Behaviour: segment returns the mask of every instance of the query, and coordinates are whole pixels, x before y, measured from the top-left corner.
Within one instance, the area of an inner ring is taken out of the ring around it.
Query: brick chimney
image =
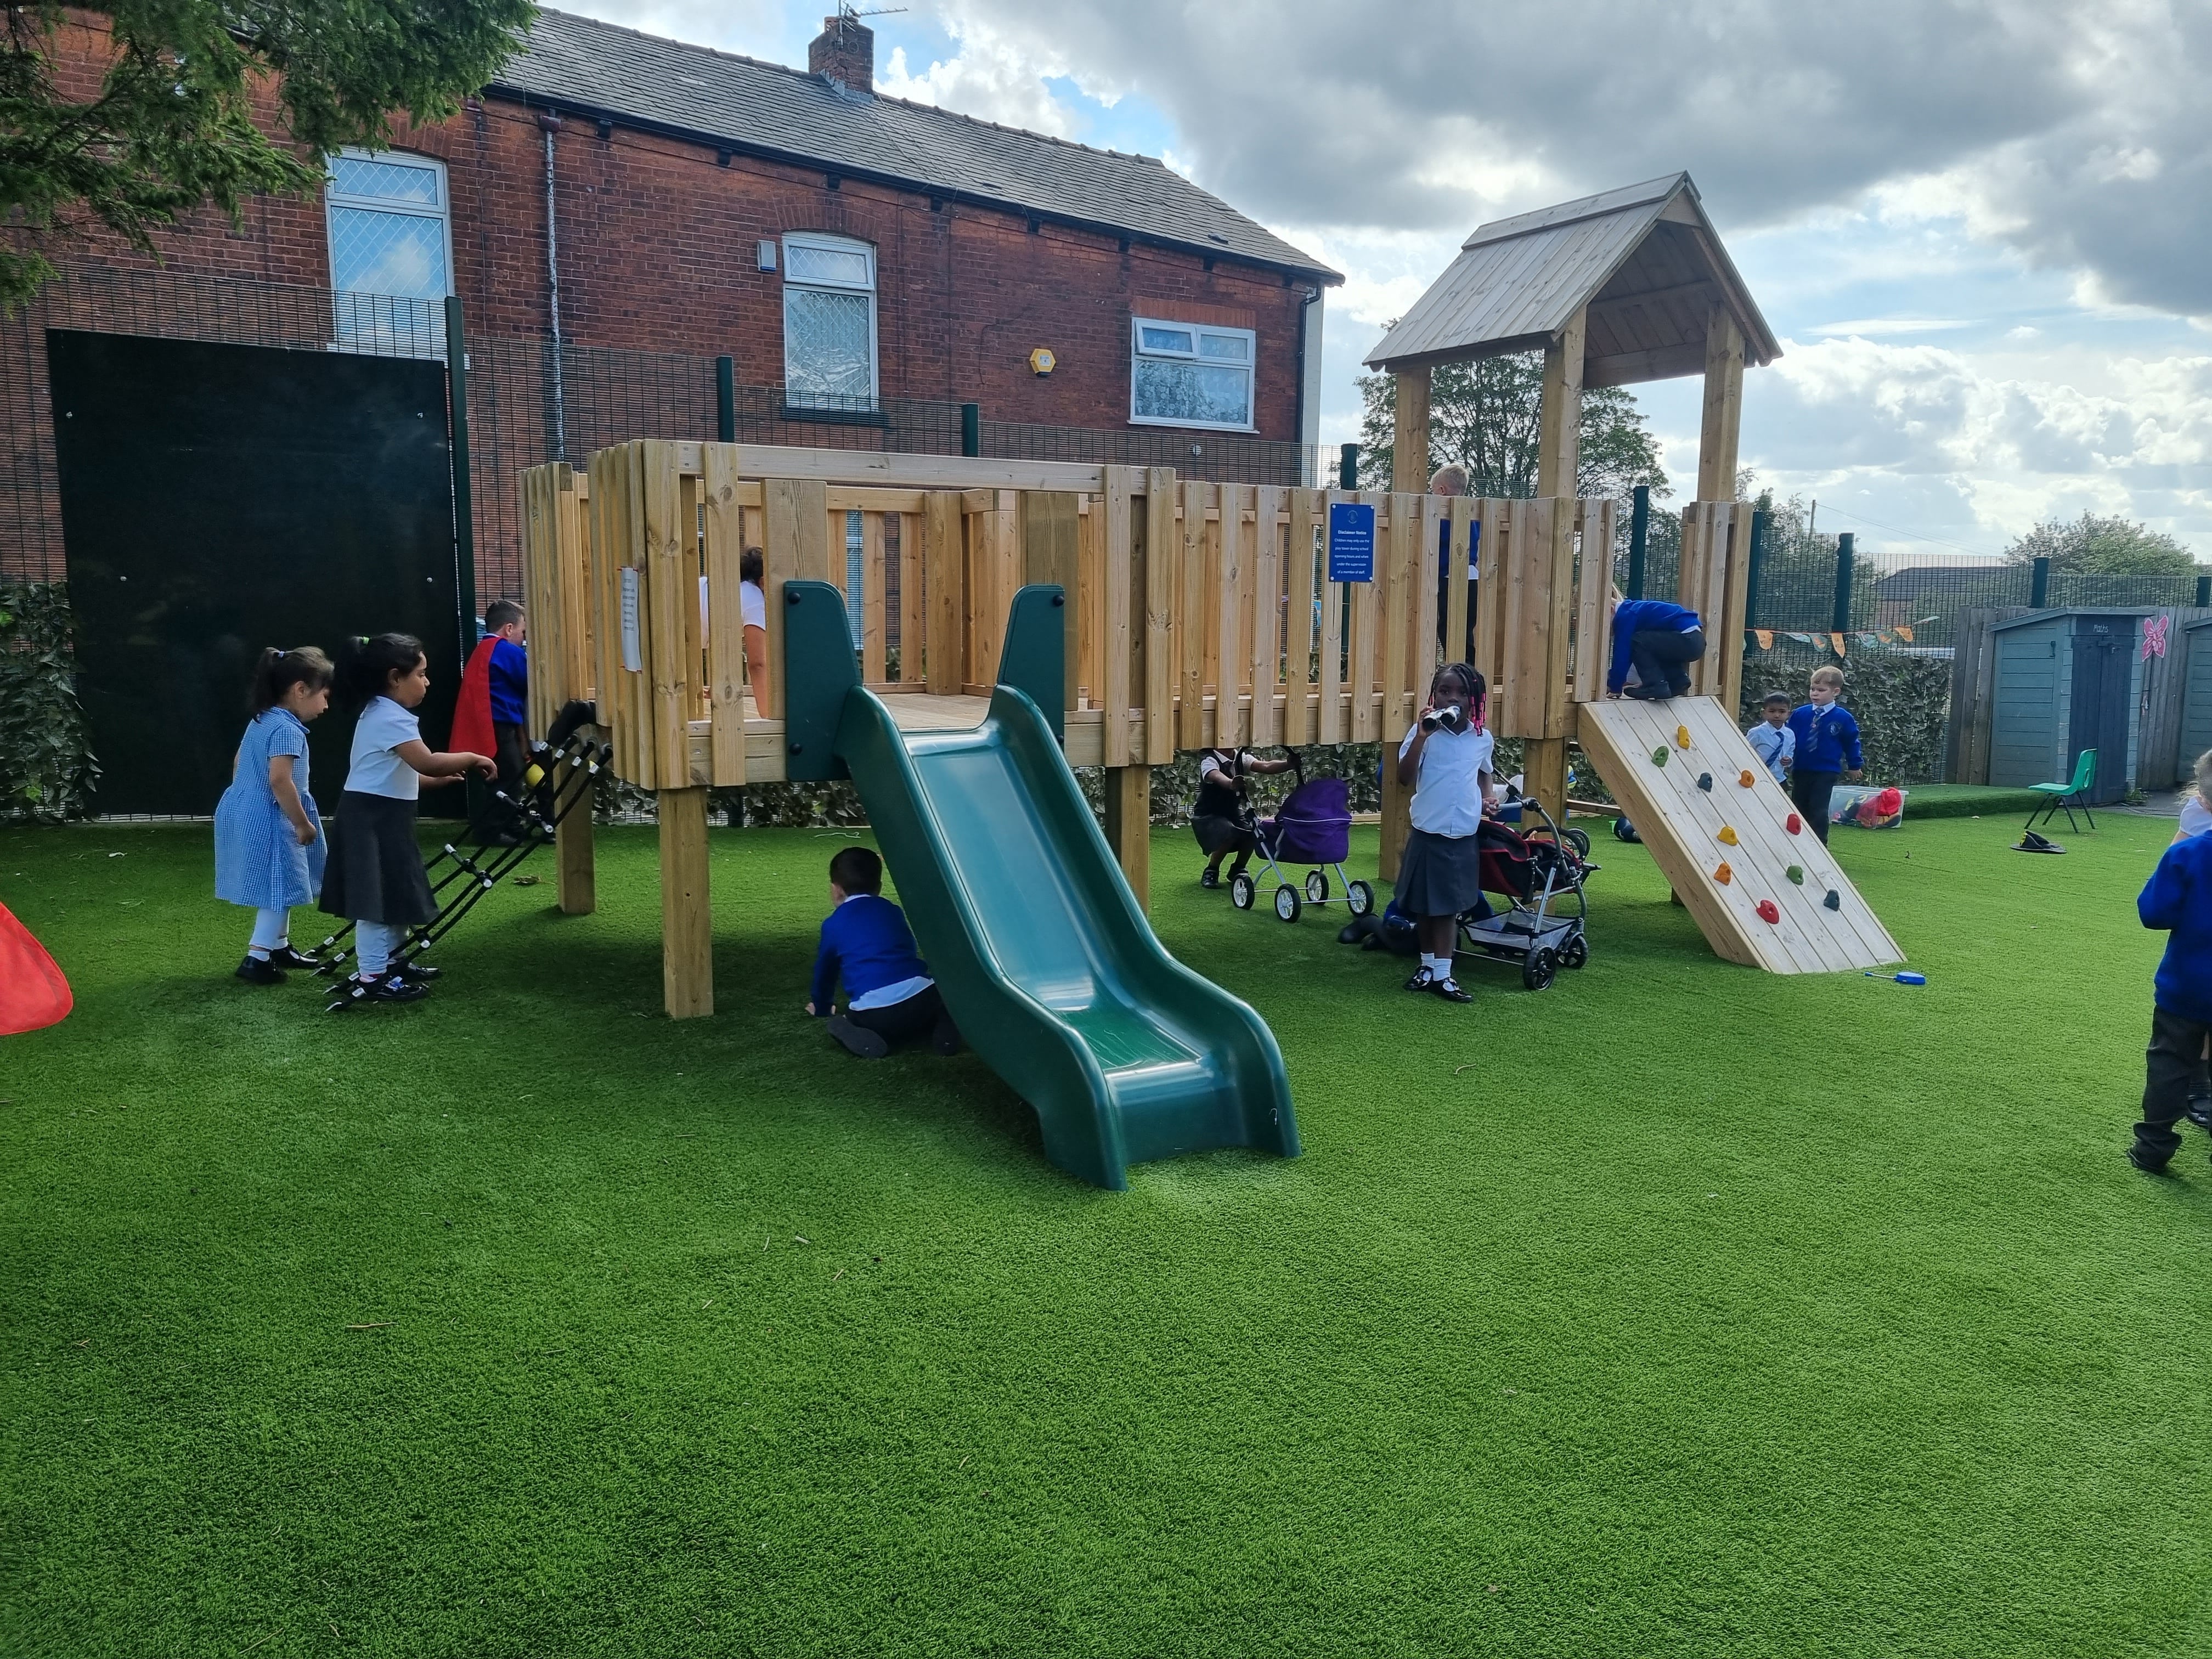
[[[873,32],[851,15],[842,14],[825,19],[823,31],[809,46],[809,70],[846,90],[863,94],[872,94]]]

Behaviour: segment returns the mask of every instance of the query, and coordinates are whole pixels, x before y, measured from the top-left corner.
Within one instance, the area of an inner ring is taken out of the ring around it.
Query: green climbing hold
[[[1804,873],[1801,866],[1791,865],[1786,871],[1787,878],[1794,884],[1802,885],[1804,878]]]
[[[1832,890],[1827,891],[1823,902],[1825,908],[1832,911],[1839,911],[1841,908],[1840,894]]]
[[[1668,750],[1663,744],[1655,749],[1651,757],[1655,764],[1663,768],[1668,762]]]

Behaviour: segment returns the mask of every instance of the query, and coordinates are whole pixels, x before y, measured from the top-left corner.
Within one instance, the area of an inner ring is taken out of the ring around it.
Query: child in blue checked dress
[[[255,985],[283,982],[289,968],[314,969],[315,958],[292,950],[289,939],[289,910],[313,901],[321,885],[327,848],[309,784],[307,726],[328,708],[333,665],[314,647],[265,648],[255,669],[251,699],[252,714],[235,757],[233,779],[215,814],[216,895],[223,901],[255,909],[256,921],[246,954],[235,970],[237,978]]]

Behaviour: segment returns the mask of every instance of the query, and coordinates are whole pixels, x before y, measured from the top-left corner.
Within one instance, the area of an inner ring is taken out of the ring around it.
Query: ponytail
[[[339,672],[339,686],[348,700],[363,705],[388,691],[392,676],[411,672],[426,654],[420,641],[409,635],[389,633],[370,637],[355,637],[348,641]]]
[[[250,710],[257,716],[282,702],[291,685],[306,684],[317,690],[331,685],[334,670],[328,658],[314,647],[302,647],[287,650],[264,647],[257,662],[252,678],[249,701]]]

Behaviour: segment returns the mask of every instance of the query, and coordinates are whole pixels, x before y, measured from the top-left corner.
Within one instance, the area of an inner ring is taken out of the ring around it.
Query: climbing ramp
[[[1583,703],[1578,709],[1580,744],[1717,955],[1783,975],[1872,969],[1903,960],[1903,953],[1779,785],[1770,777],[1718,700],[1688,696],[1656,702],[1623,700]]]

